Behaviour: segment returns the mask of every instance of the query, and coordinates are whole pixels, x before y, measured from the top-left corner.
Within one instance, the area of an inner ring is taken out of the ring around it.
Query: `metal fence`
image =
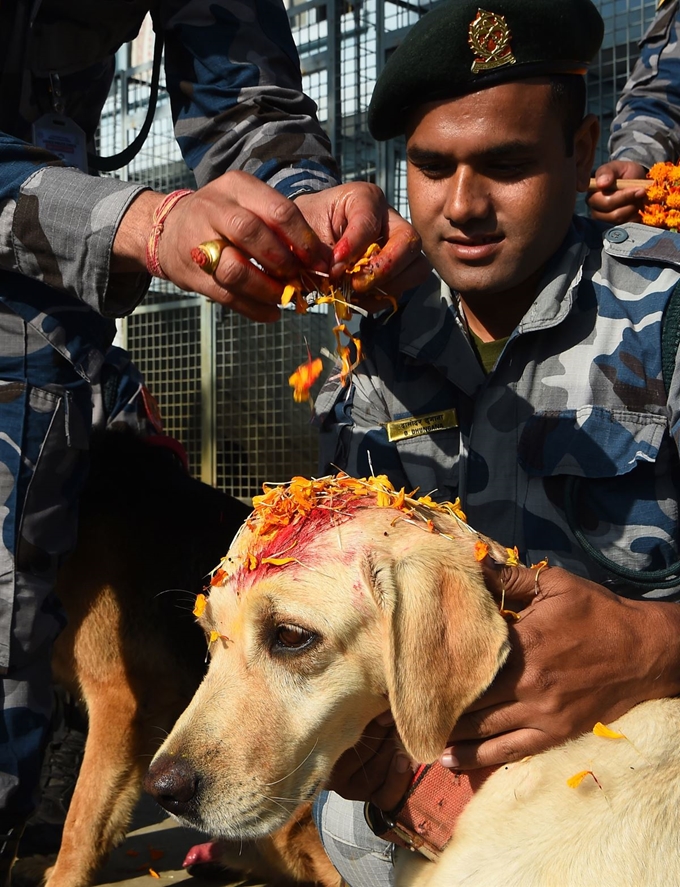
[[[313,354],[332,347],[331,319],[324,309],[302,316],[285,311],[282,322],[272,325],[254,324],[199,297],[180,292],[167,283],[158,280],[143,306],[122,324],[121,334],[160,403],[167,429],[187,446],[192,471],[198,476],[247,500],[260,490],[263,481],[285,480],[294,474],[313,474],[316,470],[316,433],[309,423],[309,406],[293,402],[287,376],[306,358],[308,345]],[[300,55],[305,91],[317,102],[320,120],[328,132],[346,180],[362,179],[379,183],[397,209],[408,216],[405,189],[405,149],[402,141],[376,144],[367,133],[366,112],[377,74],[409,28],[434,4],[404,0],[309,0],[289,6],[289,17]],[[600,117],[603,132],[597,162],[606,158],[606,137],[618,95],[638,54],[638,41],[654,15],[654,0],[599,0],[606,27],[605,43],[588,76],[589,110]],[[161,88],[153,128],[141,152],[129,167],[116,175],[165,191],[193,185],[193,177],[183,162],[173,136],[168,96]],[[99,148],[105,155],[120,150],[131,141],[144,120],[149,95],[150,61],[133,67],[121,66],[102,119]]]

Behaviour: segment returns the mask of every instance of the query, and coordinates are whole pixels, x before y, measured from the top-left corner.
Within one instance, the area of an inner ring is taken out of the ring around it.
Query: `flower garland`
[[[640,213],[640,218],[643,224],[678,232],[680,228],[680,165],[675,165],[670,162],[661,162],[653,165],[649,171],[648,177],[654,183],[648,187],[647,194],[648,202]]]

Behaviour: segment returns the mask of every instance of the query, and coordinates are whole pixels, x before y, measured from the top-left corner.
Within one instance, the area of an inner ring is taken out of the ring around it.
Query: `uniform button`
[[[629,236],[625,229],[621,228],[612,228],[606,233],[606,237],[609,242],[614,243],[621,243],[627,240]]]

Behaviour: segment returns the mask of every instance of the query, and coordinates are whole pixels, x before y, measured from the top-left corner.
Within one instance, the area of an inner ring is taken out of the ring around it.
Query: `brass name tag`
[[[458,427],[458,423],[456,410],[452,408],[415,417],[394,421],[387,423],[388,440],[392,442],[427,434],[441,430]]]

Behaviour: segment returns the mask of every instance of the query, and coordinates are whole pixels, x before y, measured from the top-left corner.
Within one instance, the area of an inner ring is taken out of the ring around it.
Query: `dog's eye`
[[[290,650],[301,650],[309,646],[316,639],[316,635],[312,632],[299,626],[288,624],[282,624],[277,627],[275,633],[275,648]]]

